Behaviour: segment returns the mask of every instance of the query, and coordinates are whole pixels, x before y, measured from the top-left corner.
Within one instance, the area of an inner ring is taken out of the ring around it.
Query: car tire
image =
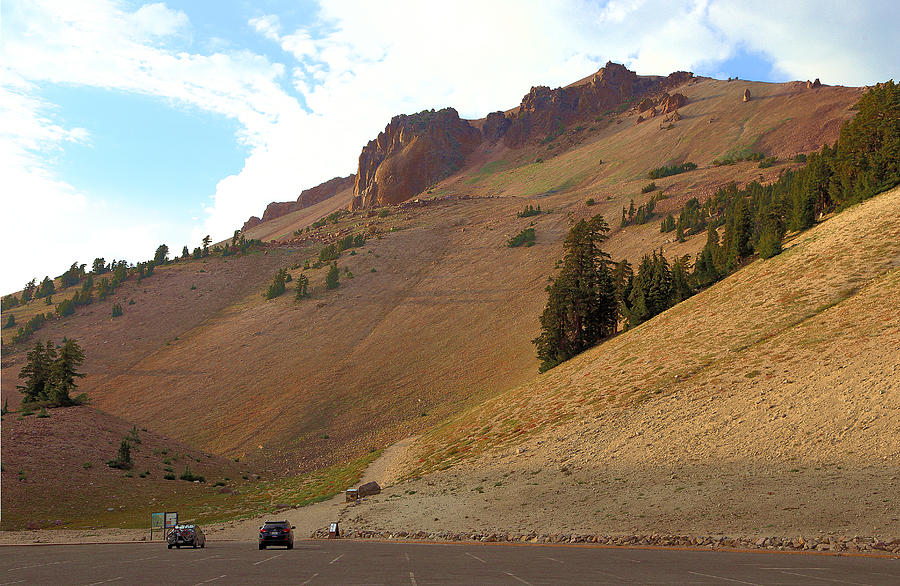
[[[171,544],[167,544],[167,548],[170,549],[174,546]]]
[[[259,550],[265,550],[266,548],[266,546],[262,544],[259,544]]]
[[[293,545],[292,543],[288,543],[287,545],[287,549],[293,549]]]
[[[205,548],[205,542],[204,542],[202,543],[201,544],[201,549]]]

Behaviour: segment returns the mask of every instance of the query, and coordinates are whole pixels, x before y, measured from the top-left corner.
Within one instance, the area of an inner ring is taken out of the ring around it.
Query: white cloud
[[[763,0],[751,3],[734,0],[721,0],[710,5],[709,22],[733,43],[743,45],[770,58],[787,79],[809,79],[820,77],[823,83],[847,85],[867,85],[896,76],[900,62],[900,44],[896,39],[897,4],[891,0],[845,3],[832,0],[812,3]]]
[[[360,148],[396,114],[454,105],[463,117],[480,117],[492,110],[514,108],[532,85],[560,86],[590,74],[608,60],[621,62],[642,74],[661,74],[719,63],[741,50],[768,56],[786,78],[820,78],[827,83],[865,84],[893,77],[900,58],[892,26],[896,9],[892,2],[815,3],[721,0],[613,0],[601,3],[589,1],[464,0],[441,4],[408,0],[376,3],[360,0],[322,1],[317,21],[287,30],[284,18],[275,13],[246,19],[249,29],[281,49],[274,58],[233,45],[233,39],[200,39],[196,46],[221,49],[190,53],[175,48],[178,42],[196,34],[186,15],[159,2],[136,7],[121,0],[44,1],[3,3],[5,29],[0,37],[0,62],[7,64],[0,103],[6,110],[0,154],[9,170],[1,177],[4,205],[13,191],[34,193],[17,211],[25,217],[39,209],[65,220],[55,209],[94,211],[101,205],[52,174],[51,157],[68,143],[89,140],[89,130],[66,128],[54,121],[50,106],[35,99],[32,84],[82,85],[154,96],[225,116],[240,123],[237,139],[249,152],[240,172],[220,180],[194,236],[226,237],[251,214],[259,214],[267,202],[294,199],[300,189],[337,175],[353,172]]]
[[[142,6],[132,15],[127,19],[139,30],[155,36],[167,36],[187,27],[189,23],[187,16],[182,12],[169,9],[162,3],[157,3]]]

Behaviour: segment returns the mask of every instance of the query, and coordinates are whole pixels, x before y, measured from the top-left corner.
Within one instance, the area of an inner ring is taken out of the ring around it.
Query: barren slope
[[[790,249],[768,261],[757,261],[727,279],[639,326],[518,387],[448,420],[417,442],[399,474],[431,474],[396,486],[379,496],[376,504],[352,509],[345,518],[347,527],[398,530],[606,534],[669,533],[796,536],[809,534],[900,536],[900,325],[900,187],[844,212],[799,236]]]
[[[690,98],[674,128],[661,130],[656,119],[635,125],[635,113],[611,114],[591,127],[570,129],[553,143],[512,150],[499,146],[482,149],[462,171],[422,195],[439,200],[392,209],[389,218],[370,218],[362,211],[309,235],[313,240],[266,254],[165,267],[138,287],[126,285],[115,299],[137,299],[117,321],[108,317],[112,299],[38,331],[37,339],[75,337],[86,347],[88,376],[82,384],[98,408],[208,451],[268,461],[271,470],[307,468],[365,453],[430,425],[484,397],[524,383],[537,372],[533,346],[546,286],[568,225],[580,217],[603,212],[614,231],[605,248],[616,258],[637,259],[664,244],[667,256],[698,251],[703,236],[674,244],[672,235],[659,233],[659,220],[691,196],[706,197],[724,182],[776,176],[785,164],[762,170],[752,163],[710,168],[711,158],[754,146],[769,145],[768,154],[790,155],[832,140],[860,91],[855,88],[800,89],[799,85],[699,80],[680,89]],[[324,269],[309,271],[314,298],[294,303],[292,284],[285,296],[266,303],[261,297],[276,268],[298,264],[315,256],[317,243],[334,238],[335,231],[364,231],[371,223],[381,233],[353,256],[345,252],[338,265],[353,272],[336,291],[323,291]],[[648,170],[659,165],[693,159],[699,170],[656,181],[666,194],[650,224],[618,229],[618,216],[633,196],[639,205],[651,196],[639,194]],[[252,229],[248,237],[294,241],[294,232],[331,211],[343,195]],[[24,348],[4,348],[3,395],[17,401],[14,389]],[[538,243],[532,248],[506,249],[506,240],[534,221]],[[523,220],[515,217],[527,202],[554,212]],[[757,99],[743,104],[739,96],[748,85]]]

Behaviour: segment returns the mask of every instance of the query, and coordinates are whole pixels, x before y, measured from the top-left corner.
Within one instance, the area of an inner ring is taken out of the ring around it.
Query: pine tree
[[[62,346],[59,351],[58,358],[54,360],[51,369],[52,386],[49,398],[58,406],[66,406],[74,404],[69,394],[78,388],[74,378],[85,377],[83,373],[78,372],[78,368],[83,362],[85,358],[84,352],[74,339],[64,339]]]
[[[25,303],[33,299],[34,293],[36,289],[35,279],[31,279],[25,286],[23,290],[22,303]]]
[[[719,243],[718,231],[714,226],[710,225],[708,229],[708,236],[706,244],[695,262],[694,270],[693,274],[695,279],[700,287],[705,287],[717,281],[721,276],[719,261],[721,254],[721,250]]]
[[[545,371],[589,348],[615,333],[617,328],[618,312],[617,290],[609,264],[608,255],[601,250],[600,245],[606,240],[609,229],[602,216],[598,215],[589,220],[580,220],[570,231],[564,243],[565,254],[562,269],[548,289],[548,301],[540,320],[542,328],[541,335],[532,341],[536,345],[538,357],[541,361],[540,372]]]
[[[24,385],[16,386],[23,394],[23,403],[35,402],[49,398],[52,381],[51,369],[57,358],[57,352],[52,342],[48,341],[45,345],[40,342],[36,342],[32,350],[26,353],[26,364],[19,373],[19,377],[24,381]]]
[[[190,252],[186,244],[183,248],[181,255],[182,260],[187,260],[190,256]]]
[[[169,250],[167,244],[161,244],[156,250],[154,255],[153,264],[157,266],[166,264],[168,260],[168,256]]]
[[[208,256],[209,252],[209,246],[211,242],[211,237],[207,234],[202,240],[202,245],[203,247],[202,252],[202,256],[204,257]]]
[[[295,299],[298,300],[305,298],[309,296],[308,287],[309,279],[305,274],[301,273],[298,277],[297,282],[297,286]]]
[[[339,285],[340,270],[337,267],[336,262],[333,262],[326,276],[325,281],[326,289],[336,289]]]

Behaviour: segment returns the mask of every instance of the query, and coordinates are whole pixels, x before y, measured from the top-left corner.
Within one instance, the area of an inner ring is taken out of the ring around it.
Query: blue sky
[[[144,260],[163,242],[178,253],[185,244],[193,248],[205,234],[222,239],[270,202],[295,199],[300,190],[354,171],[361,147],[378,133],[394,114],[452,105],[468,119],[515,106],[532,85],[560,86],[594,72],[608,60],[620,62],[642,74],[665,74],[682,68],[703,75],[774,81],[819,78],[825,83],[863,86],[897,76],[900,53],[893,26],[898,13],[894,2],[785,2],[721,0],[496,1],[470,0],[437,4],[408,0],[373,3],[359,0],[302,1],[250,0],[144,2],[131,0],[4,0],[0,6],[0,184],[6,241],[28,243],[23,249],[4,248],[0,292],[11,293],[31,278],[58,275],[75,260],[89,264],[95,256]]]

